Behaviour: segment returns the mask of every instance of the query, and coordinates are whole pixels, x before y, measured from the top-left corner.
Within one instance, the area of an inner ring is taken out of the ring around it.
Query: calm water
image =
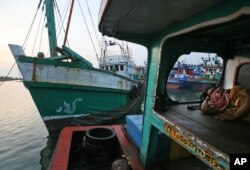
[[[15,170],[28,169],[26,170],[46,169],[49,163],[49,159],[46,159],[51,156],[52,152],[51,145],[54,145],[55,142],[48,135],[47,130],[30,95],[28,91],[24,86],[22,82],[12,81],[6,82],[0,87],[0,170]]]
[[[200,97],[203,92],[204,91],[200,91],[192,89],[168,89],[167,92],[169,95],[169,96],[172,100],[185,103],[186,102],[198,102],[200,101]]]
[[[24,86],[22,82],[13,81],[9,81],[4,83],[0,88],[0,156],[0,170],[18,170],[22,169],[33,170],[41,170],[47,169],[50,161],[50,157],[52,156],[54,147],[57,140],[57,136],[48,136],[48,132],[32,99],[28,91]],[[180,93],[173,90],[169,92],[171,96],[172,94],[179,101],[186,100],[186,97],[190,97],[187,90],[187,94],[183,92]],[[197,99],[200,93],[198,93],[193,97]]]

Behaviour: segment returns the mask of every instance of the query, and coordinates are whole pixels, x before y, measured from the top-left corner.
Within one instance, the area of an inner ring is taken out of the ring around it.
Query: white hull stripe
[[[64,116],[66,115],[58,116],[47,116],[41,118],[45,121],[52,120],[63,119],[68,118],[79,117],[87,114],[82,114],[80,115],[68,115]]]
[[[22,63],[17,60],[18,65],[20,69],[24,79],[24,81],[32,81],[34,80],[38,82],[51,83],[58,83],[74,85],[88,86],[108,88],[127,90],[130,90],[133,83],[133,82],[127,79],[115,76],[107,73],[90,70],[75,68],[70,68],[60,66],[56,67],[51,65],[45,65],[39,64],[35,65],[35,69],[33,63]]]

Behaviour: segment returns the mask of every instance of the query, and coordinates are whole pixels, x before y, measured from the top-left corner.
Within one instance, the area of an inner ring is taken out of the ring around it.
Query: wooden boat
[[[168,90],[181,88],[184,89],[190,89],[200,91],[204,91],[209,88],[213,86],[216,86],[217,83],[220,78],[223,66],[217,58],[217,56],[213,57],[215,58],[204,59],[203,57],[199,58],[204,62],[197,65],[194,65],[190,64],[177,62],[171,71],[168,77],[166,85]],[[189,58],[187,59],[192,59],[191,56],[186,56]],[[199,59],[198,56],[196,60]],[[214,60],[213,62],[211,61]]]
[[[11,44],[9,45],[23,77],[23,82],[26,88],[29,90],[32,97],[49,132],[59,130],[64,127],[71,125],[71,121],[77,117],[94,114],[97,115],[105,112],[110,114],[104,114],[112,116],[110,113],[118,113],[116,109],[123,108],[122,115],[130,110],[125,110],[126,106],[131,106],[135,100],[131,100],[131,95],[135,96],[137,95],[132,94],[136,86],[134,71],[133,69],[135,66],[131,58],[128,54],[118,56],[124,61],[121,63],[117,62],[109,63],[108,67],[117,68],[117,70],[105,70],[106,65],[102,64],[103,69],[94,68],[91,63],[74,51],[66,46],[68,31],[74,5],[74,1],[72,0],[68,23],[63,44],[61,48],[58,47],[57,42],[57,36],[55,19],[54,14],[57,10],[54,11],[54,0],[45,0],[45,3],[39,3],[38,10],[44,10],[43,5],[45,6],[47,23],[50,54],[50,58],[45,58],[43,52],[38,52],[38,56],[34,57],[26,56],[22,47],[20,46]],[[98,59],[102,61],[108,56],[104,56]],[[123,68],[123,71],[118,70],[118,67]],[[115,118],[120,115],[114,115]]]
[[[250,35],[249,29],[250,25],[250,1],[241,0],[237,1],[225,0],[217,0],[207,1],[191,0],[187,1],[177,0],[162,0],[136,1],[130,0],[124,1],[120,0],[112,1],[106,0],[101,4],[99,29],[103,34],[142,45],[146,47],[148,51],[148,70],[146,96],[144,111],[144,119],[142,137],[142,143],[140,149],[140,158],[146,168],[150,169],[156,165],[154,157],[157,151],[157,142],[159,138],[159,133],[163,133],[169,140],[162,145],[167,146],[173,146],[176,142],[182,152],[171,150],[165,151],[172,154],[176,153],[176,156],[165,160],[167,162],[174,163],[188,158],[194,158],[202,161],[207,168],[216,169],[229,169],[233,161],[230,157],[232,154],[243,153],[250,153],[250,125],[242,120],[250,111],[244,116],[232,121],[221,121],[216,119],[211,115],[204,114],[201,110],[189,110],[190,100],[183,101],[171,99],[166,88],[166,80],[175,63],[181,55],[192,52],[215,53],[222,57],[223,61],[223,68],[221,77],[217,84],[225,89],[229,89],[237,85],[241,86],[246,89],[250,89],[249,77],[250,79],[250,57],[249,53],[250,47],[250,43],[249,39]],[[182,164],[182,169],[189,169],[188,165]],[[196,95],[191,90],[188,96]],[[199,103],[191,103],[194,105],[199,105]]]

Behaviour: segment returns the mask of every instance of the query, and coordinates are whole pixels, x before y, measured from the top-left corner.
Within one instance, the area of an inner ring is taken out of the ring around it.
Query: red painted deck
[[[76,132],[85,131],[92,128],[103,127],[112,128],[115,132],[117,136],[119,143],[124,155],[130,160],[130,164],[133,170],[142,170],[144,169],[142,164],[139,159],[137,150],[136,149],[132,144],[132,143],[128,137],[123,126],[119,125],[115,125],[111,126],[82,126],[70,127],[64,128],[61,132],[58,140],[57,145],[54,151],[53,156],[50,163],[49,169],[52,170],[67,170],[68,168],[69,161],[70,149],[73,133]]]

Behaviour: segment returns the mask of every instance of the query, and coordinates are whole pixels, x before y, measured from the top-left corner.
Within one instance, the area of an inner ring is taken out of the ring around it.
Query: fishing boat
[[[215,58],[210,57],[210,54],[208,58],[204,58],[202,57],[203,62],[202,65],[203,70],[204,68],[204,73],[202,74],[202,78],[209,80],[214,80],[218,81],[220,78],[222,73],[223,67],[222,62],[221,64],[221,60],[218,59],[218,56],[213,57]]]
[[[114,72],[118,74],[133,80],[135,79],[135,68],[136,70],[135,64],[132,58],[131,57],[131,53],[132,53],[127,44],[126,47],[117,42],[113,42],[109,41],[110,42],[105,42],[105,44],[102,50],[100,61],[100,68],[104,70]],[[113,51],[110,49],[109,48],[112,47],[118,47],[118,49],[117,51]],[[119,52],[119,53],[117,52],[118,50]]]
[[[136,94],[131,99],[131,93],[135,92],[136,84],[134,77],[133,67],[135,67],[129,55],[119,57],[125,60],[121,62],[118,58],[113,57],[112,63],[108,63],[106,59],[110,58],[106,55],[101,58],[99,57],[101,69],[94,68],[91,62],[88,61],[70,48],[66,46],[68,32],[74,5],[74,1],[71,2],[68,22],[62,47],[60,49],[57,44],[57,36],[54,9],[55,5],[53,0],[45,0],[44,3],[39,3],[38,9],[41,9],[44,4],[45,5],[47,22],[46,26],[48,30],[48,36],[50,53],[50,57],[46,58],[44,53],[38,52],[37,57],[26,56],[22,46],[11,44],[9,46],[13,54],[23,77],[23,83],[30,93],[49,132],[59,130],[64,127],[71,124],[72,119],[86,115],[90,115],[95,114],[104,120],[105,115],[108,120],[112,119],[112,113],[114,113],[116,118],[121,114],[121,110],[117,111],[117,109],[123,108],[122,115],[128,111],[127,106],[131,106],[131,102],[135,102]],[[113,69],[104,69],[108,67]],[[128,59],[130,62],[126,63]],[[101,114],[105,112],[107,114]]]
[[[168,89],[176,89],[180,88],[185,89],[192,89],[200,91],[204,91],[207,89],[216,85],[221,76],[223,67],[221,62],[220,61],[218,56],[212,57],[208,53],[209,57],[208,58],[200,57],[201,60],[202,58],[202,63],[196,65],[192,64],[182,63],[180,61],[176,62],[175,66],[174,66],[169,75],[167,81],[167,85],[166,85]],[[190,60],[190,56],[186,56],[189,58]]]
[[[158,157],[163,158],[164,153],[168,155],[162,163],[166,165],[161,169],[174,169],[168,164],[176,164],[175,169],[213,169],[217,170],[242,169],[249,169],[249,163],[242,165],[236,163],[239,158],[249,157],[250,149],[249,100],[245,100],[237,112],[232,111],[230,116],[227,112],[227,121],[221,119],[221,111],[213,112],[216,116],[203,112],[200,108],[200,99],[196,92],[188,89],[185,94],[182,90],[178,90],[178,94],[182,99],[171,98],[168,90],[166,90],[166,84],[168,76],[181,55],[191,54],[191,52],[210,53],[214,53],[222,57],[223,61],[223,69],[217,85],[224,89],[231,89],[238,86],[244,89],[250,89],[250,52],[250,43],[249,39],[250,35],[250,0],[213,0],[209,1],[191,0],[187,1],[179,0],[146,0],[148,1],[118,0],[114,1],[108,0],[104,0],[100,9],[100,17],[99,30],[105,35],[117,38],[139,44],[147,48],[148,52],[148,62],[146,89],[141,142],[139,149],[139,157],[146,169],[152,169],[159,164],[155,158],[158,146],[164,146]],[[159,144],[160,135],[166,136],[167,141]],[[194,160],[197,160],[206,167],[194,166]],[[193,102],[190,97],[196,97],[197,101]],[[242,111],[240,115],[234,116],[238,111]],[[249,99],[249,95],[245,98]]]

